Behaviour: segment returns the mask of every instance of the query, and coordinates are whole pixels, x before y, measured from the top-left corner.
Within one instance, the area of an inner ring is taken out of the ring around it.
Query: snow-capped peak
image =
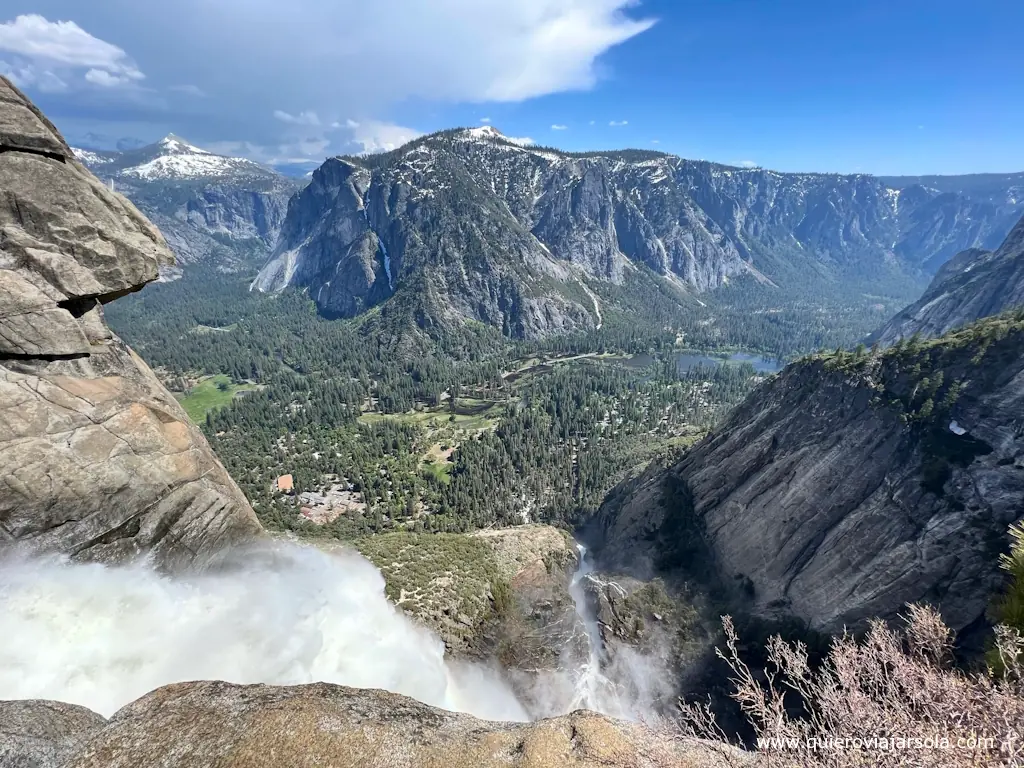
[[[150,181],[167,179],[182,180],[209,178],[219,178],[235,175],[261,175],[269,173],[262,166],[248,159],[216,155],[200,148],[173,134],[170,134],[156,144],[138,151],[141,155],[128,167],[121,169],[118,175]]]
[[[466,132],[470,137],[478,139],[505,139],[504,135],[497,129],[489,125],[470,129],[469,128]]]
[[[475,128],[465,129],[462,135],[469,140],[484,141],[492,141],[497,140],[506,142],[523,147],[527,147],[535,143],[533,139],[528,137],[519,138],[507,136],[492,126],[489,125]]]
[[[158,143],[161,151],[176,154],[190,154],[209,155],[212,154],[191,144],[172,133],[167,136]]]

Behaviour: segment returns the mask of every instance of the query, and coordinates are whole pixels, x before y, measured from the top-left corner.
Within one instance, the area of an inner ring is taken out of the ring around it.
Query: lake
[[[785,365],[781,362],[752,353],[744,352],[737,352],[724,357],[720,357],[696,353],[679,353],[676,357],[677,370],[681,373],[685,373],[699,366],[710,367],[726,363],[737,364],[750,363],[758,373],[771,374],[779,372]],[[627,359],[622,359],[620,363],[636,369],[644,369],[653,363],[654,359],[649,354],[639,354]]]

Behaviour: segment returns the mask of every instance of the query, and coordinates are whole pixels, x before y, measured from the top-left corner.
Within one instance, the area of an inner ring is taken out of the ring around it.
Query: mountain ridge
[[[310,185],[292,201],[277,249],[252,286],[261,291],[277,291],[289,286],[308,289],[323,313],[350,318],[387,301],[414,282],[442,305],[441,322],[463,318],[487,323],[514,337],[536,337],[596,326],[592,303],[581,288],[626,284],[642,268],[679,287],[682,303],[737,279],[801,291],[809,281],[838,292],[893,280],[909,282],[964,248],[1002,238],[1005,219],[1024,213],[1024,203],[1008,192],[1003,204],[932,191],[916,185],[897,190],[868,175],[785,174],[763,169],[744,169],[644,150],[573,153],[522,143],[489,128],[447,130],[419,138],[389,153],[330,158],[314,174]]]
[[[161,230],[175,254],[179,267],[162,271],[162,279],[174,279],[188,265],[206,261],[214,262],[220,270],[228,272],[255,267],[264,261],[276,243],[289,198],[302,184],[248,159],[218,155],[202,149],[172,133],[155,143],[122,151],[107,151],[73,148],[74,155],[99,177],[130,198]]]
[[[928,338],[940,335],[956,327],[1024,305],[1024,217],[996,250],[970,249],[958,255],[944,265],[919,301],[901,311],[883,327],[869,337],[867,342],[887,346],[915,335]]]

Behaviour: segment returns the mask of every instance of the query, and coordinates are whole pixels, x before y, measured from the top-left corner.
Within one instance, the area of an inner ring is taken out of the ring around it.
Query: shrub
[[[787,643],[777,636],[767,641],[768,666],[762,677],[754,674],[738,655],[738,637],[731,618],[723,617],[727,648],[716,652],[732,671],[733,695],[755,731],[757,752],[767,765],[819,768],[845,766],[967,766],[1024,764],[1024,641],[1016,630],[1004,626],[997,629],[997,645],[1004,674],[962,672],[952,667],[953,634],[932,608],[911,605],[902,631],[892,629],[881,621],[873,621],[862,641],[846,634],[834,640],[827,656],[819,668],[812,668],[805,645]],[[707,705],[682,704],[681,730],[686,736],[725,739]]]
[[[1010,527],[1010,532],[1013,542],[1010,554],[1001,555],[1002,567],[1012,575],[1008,593],[1000,599],[996,605],[995,614],[995,620],[1024,634],[1024,524],[1017,524]]]

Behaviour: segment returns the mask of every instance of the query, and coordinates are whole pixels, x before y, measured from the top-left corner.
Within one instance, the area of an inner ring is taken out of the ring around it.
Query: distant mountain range
[[[164,279],[173,278],[187,265],[210,260],[221,270],[233,271],[247,265],[252,268],[264,262],[274,246],[287,209],[288,198],[303,184],[247,159],[217,155],[203,150],[172,134],[154,144],[118,152],[74,148],[75,156],[92,171],[131,199],[161,230],[177,257],[178,267],[164,273]]]
[[[381,155],[329,159],[291,202],[274,255],[253,285],[261,291],[277,291],[289,286],[306,287],[324,313],[348,318],[397,297],[425,325],[470,319],[487,323],[514,337],[536,337],[599,326],[606,287],[627,286],[641,275],[659,283],[683,303],[730,283],[769,285],[794,294],[870,290],[901,281],[922,280],[955,254],[970,247],[995,248],[1024,211],[1024,174],[996,177],[885,178],[745,169],[639,150],[574,154],[513,142],[491,127],[440,132]],[[636,298],[636,290],[616,294]]]
[[[924,338],[935,337],[979,319],[1024,305],[1024,217],[997,250],[969,249],[943,265],[930,286],[920,300],[899,313],[884,327],[870,337],[869,342],[887,346],[916,334]]]

